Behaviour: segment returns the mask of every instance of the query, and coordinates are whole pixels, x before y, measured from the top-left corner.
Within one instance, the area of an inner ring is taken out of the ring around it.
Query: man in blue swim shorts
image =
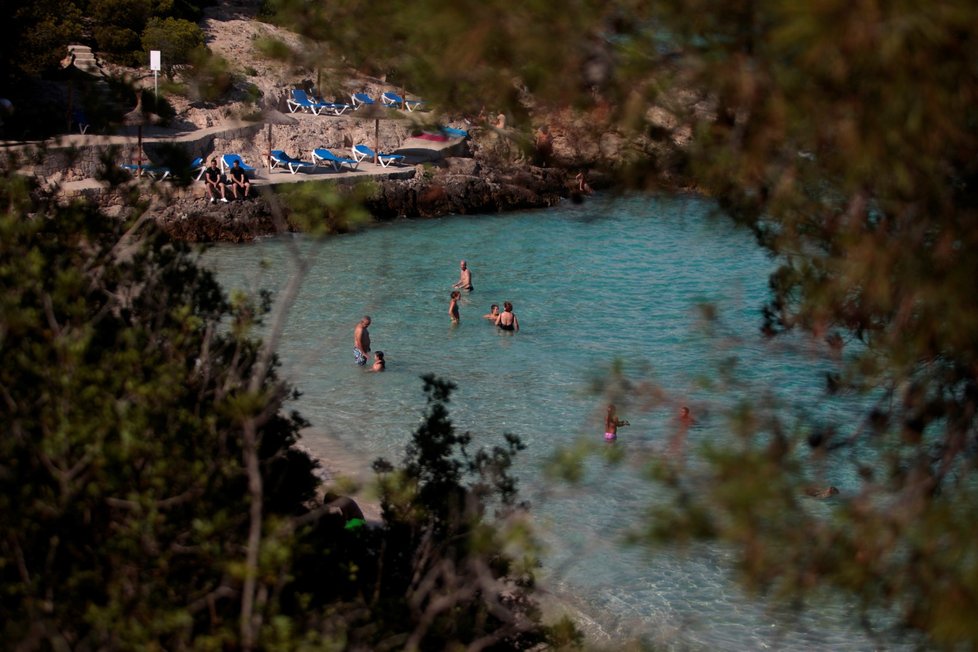
[[[370,352],[370,338],[368,328],[371,323],[371,318],[368,316],[364,316],[357,325],[354,332],[354,349],[355,363],[359,366],[365,366],[367,362],[367,356]]]

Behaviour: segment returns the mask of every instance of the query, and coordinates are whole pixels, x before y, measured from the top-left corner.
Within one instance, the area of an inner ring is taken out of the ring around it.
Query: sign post
[[[161,69],[161,51],[157,50],[150,50],[150,67],[154,74],[154,96],[158,101],[158,73]]]

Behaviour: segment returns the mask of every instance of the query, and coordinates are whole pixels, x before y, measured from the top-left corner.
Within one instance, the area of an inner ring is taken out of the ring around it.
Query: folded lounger
[[[382,94],[381,100],[384,105],[394,108],[404,108],[410,111],[419,110],[425,107],[425,102],[421,100],[407,100],[395,93],[389,91]]]
[[[404,156],[397,154],[389,154],[375,153],[372,149],[365,145],[356,145],[352,147],[352,156],[359,162],[366,159],[372,162],[375,160],[380,163],[383,167],[387,167],[394,163],[399,164],[403,162]]]
[[[329,150],[324,148],[318,148],[312,151],[312,159],[314,164],[318,166],[321,164],[325,166],[328,165],[333,167],[337,171],[341,170],[341,166],[346,166],[352,171],[357,169],[359,161],[352,159],[338,156],[334,154]]]
[[[304,168],[308,168],[315,169],[315,164],[291,157],[281,150],[273,150],[270,152],[271,164],[271,169],[280,168],[287,169],[291,174],[295,174]]]
[[[314,96],[311,101],[318,102],[319,108],[319,115],[329,114],[338,116],[354,109],[354,105],[338,102],[328,102],[318,96]]]
[[[168,167],[145,164],[138,165],[134,164],[121,164],[122,168],[127,170],[135,176],[139,176],[140,172],[154,179],[164,180],[170,176],[171,171]]]
[[[384,92],[381,96],[382,103],[386,106],[396,108],[402,108],[404,104],[404,100],[398,94],[391,92]]]
[[[365,93],[353,93],[351,96],[351,101],[353,105],[354,109],[356,109],[362,106],[372,105],[376,103],[370,96]]]
[[[291,90],[292,98],[287,100],[287,107],[291,113],[301,110],[307,110],[317,116],[321,111],[327,107],[327,103],[310,99],[305,90],[298,89]]]

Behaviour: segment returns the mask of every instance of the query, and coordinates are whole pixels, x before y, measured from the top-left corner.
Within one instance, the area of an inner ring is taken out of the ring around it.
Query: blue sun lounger
[[[272,150],[270,153],[271,165],[271,169],[282,168],[287,168],[291,174],[295,174],[305,168],[315,169],[316,165],[314,163],[306,162],[288,155],[283,150]]]
[[[311,101],[318,103],[319,109],[319,115],[328,114],[337,116],[342,115],[348,111],[355,110],[353,105],[340,102],[330,102],[319,96],[313,88],[312,93]]]
[[[219,159],[219,163],[222,173],[226,173],[231,170],[236,159],[239,163],[241,168],[244,170],[246,174],[251,173],[256,173],[256,168],[246,164],[239,154],[225,154]]]
[[[315,115],[319,115],[321,111],[327,107],[327,103],[315,100],[309,98],[305,90],[298,89],[291,90],[292,98],[287,100],[287,107],[291,113],[301,110],[307,110]]]
[[[335,155],[330,150],[323,148],[318,148],[312,151],[312,159],[314,164],[318,166],[322,163],[323,166],[332,166],[336,171],[340,171],[342,166],[346,166],[352,171],[358,169],[359,161],[352,159]]]
[[[421,100],[407,100],[395,93],[389,91],[382,94],[381,99],[382,103],[386,106],[394,108],[403,108],[409,111],[419,110],[425,107],[425,102]]]
[[[134,164],[122,164],[121,167],[132,173],[135,176],[145,175],[155,180],[162,180],[170,177],[171,171],[168,167],[145,164],[138,165]]]
[[[364,160],[368,160],[372,163],[375,159],[382,167],[387,167],[393,164],[400,164],[405,157],[399,154],[380,154],[376,153],[369,147],[365,145],[354,145],[352,149],[353,158],[360,162]]]
[[[351,101],[353,105],[354,109],[356,109],[362,106],[366,106],[376,104],[375,100],[365,93],[352,93],[351,96]]]
[[[195,181],[199,181],[203,176],[207,166],[206,165],[203,157],[196,157],[191,164],[191,174],[194,178]]]

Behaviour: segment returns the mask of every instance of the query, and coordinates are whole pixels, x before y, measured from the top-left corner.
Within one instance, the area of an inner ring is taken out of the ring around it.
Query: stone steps
[[[105,74],[95,54],[92,52],[90,47],[82,45],[69,45],[68,50],[69,56],[74,66],[78,69],[93,75],[104,76]]]

